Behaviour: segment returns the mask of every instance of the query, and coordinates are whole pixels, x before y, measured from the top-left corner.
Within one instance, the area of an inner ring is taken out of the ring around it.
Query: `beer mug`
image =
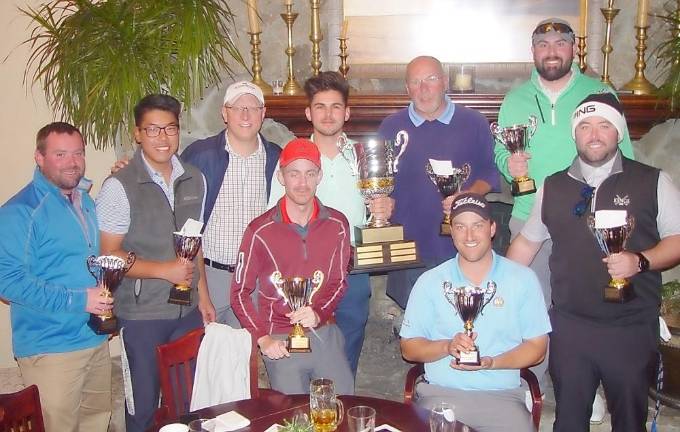
[[[344,410],[343,404],[337,397],[332,380],[324,378],[319,378],[311,381],[310,386],[310,413],[311,419],[315,432],[328,432],[335,431],[338,425],[342,422]]]

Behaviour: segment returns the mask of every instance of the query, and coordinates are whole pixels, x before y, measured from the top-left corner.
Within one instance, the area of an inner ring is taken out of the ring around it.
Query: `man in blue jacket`
[[[216,321],[235,327],[241,327],[230,306],[229,290],[243,233],[250,222],[266,210],[273,175],[280,153],[280,147],[267,141],[259,132],[265,116],[264,97],[259,87],[247,81],[235,82],[227,88],[221,113],[227,128],[216,135],[192,143],[181,155],[181,159],[199,168],[204,175],[207,183],[206,199],[203,217],[206,224],[203,235],[203,249],[209,294],[216,311]]]
[[[101,296],[102,291],[86,267],[87,256],[99,254],[99,238],[93,200],[78,186],[85,172],[85,150],[83,138],[78,129],[67,123],[55,122],[45,126],[37,133],[35,159],[37,164],[32,181],[0,208],[0,296],[10,303],[14,355],[20,368],[24,385],[38,385],[46,430],[50,432],[107,431],[111,413],[111,364],[106,336],[95,334],[87,324],[90,313],[101,313],[111,309],[111,299]]]

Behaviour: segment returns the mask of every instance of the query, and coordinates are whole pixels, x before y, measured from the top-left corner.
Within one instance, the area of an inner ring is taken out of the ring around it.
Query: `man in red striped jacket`
[[[350,252],[349,224],[341,212],[325,206],[315,197],[316,189],[322,177],[319,149],[307,139],[295,139],[286,146],[280,156],[277,179],[285,187],[285,194],[277,205],[252,221],[245,231],[239,252],[237,266],[231,288],[231,305],[242,326],[252,334],[261,350],[272,388],[287,394],[308,393],[310,380],[320,377],[333,379],[338,394],[353,394],[354,380],[344,352],[344,339],[333,318],[334,312],[347,287],[346,278]],[[311,278],[320,272],[324,275],[320,287],[312,296],[311,304],[292,312],[274,284],[276,271],[284,278]],[[290,353],[286,347],[286,338],[295,323],[301,324],[310,342],[312,352]],[[257,308],[250,295],[257,288]]]

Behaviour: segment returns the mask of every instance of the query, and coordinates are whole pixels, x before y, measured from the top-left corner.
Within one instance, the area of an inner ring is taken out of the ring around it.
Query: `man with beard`
[[[656,358],[659,330],[661,272],[680,263],[680,192],[666,173],[622,156],[618,146],[622,139],[626,124],[620,104],[613,94],[593,94],[584,99],[573,113],[572,128],[578,155],[569,167],[546,178],[543,187],[537,191],[535,204],[527,222],[508,250],[507,257],[523,264],[531,262],[544,240],[553,239],[553,246],[549,261],[553,291],[553,305],[549,312],[553,330],[550,339],[550,372],[555,390],[556,418],[553,431],[588,431],[591,407],[598,385],[602,381],[611,415],[613,431],[644,431],[648,412],[649,366]],[[601,210],[620,217],[634,216],[635,223],[624,251],[605,257],[589,226],[589,215],[602,216]],[[631,282],[634,294],[632,299],[613,302],[604,301],[604,290],[610,279],[626,279]]]
[[[537,188],[541,186],[546,177],[567,167],[576,155],[576,148],[571,133],[571,115],[578,104],[590,93],[614,92],[611,88],[597,80],[581,73],[577,64],[572,63],[576,51],[574,32],[567,21],[557,18],[549,18],[538,23],[532,34],[532,51],[535,66],[530,79],[507,94],[501,107],[499,115],[499,125],[503,127],[519,124],[528,124],[530,114],[537,118],[536,132],[530,142],[530,152],[511,154],[502,143],[497,142],[494,150],[496,165],[508,182],[514,177],[527,175],[535,180]],[[547,307],[551,305],[550,273],[548,262],[552,243],[549,239],[544,243],[531,264],[540,281]],[[511,219],[509,224],[512,238],[518,235],[529,215],[535,198],[535,193],[515,197]],[[633,153],[628,131],[624,127],[620,148],[625,156],[632,158]],[[533,369],[542,387],[547,366],[546,362]],[[598,409],[593,421],[600,421],[604,414],[603,404],[598,399]]]
[[[313,133],[310,139],[318,147],[321,154],[321,166],[324,176],[317,189],[316,195],[323,204],[341,211],[347,218],[350,224],[350,234],[354,243],[354,226],[364,225],[366,217],[366,205],[357,185],[357,179],[350,164],[346,159],[353,160],[352,150],[346,150],[341,155],[338,143],[351,142],[343,132],[343,127],[350,115],[350,110],[347,105],[349,93],[349,84],[338,72],[328,71],[306,80],[304,87],[309,104],[305,111],[306,118],[313,124]],[[365,326],[369,315],[370,281],[368,272],[347,276],[348,288],[335,312],[338,326],[341,330],[345,339],[345,352],[354,376],[356,372],[365,334]],[[381,218],[390,219],[394,200],[386,196],[367,200],[371,213]],[[285,193],[283,185],[277,182],[272,182],[268,208],[274,207]]]
[[[90,313],[99,314],[111,309],[112,300],[104,295],[85,265],[89,255],[99,255],[99,239],[94,202],[80,184],[85,171],[85,145],[80,131],[69,123],[55,122],[42,127],[36,137],[35,161],[37,165],[31,182],[0,208],[0,296],[10,303],[13,347],[24,385],[38,385],[46,432],[107,431],[111,413],[111,365],[107,336],[95,334],[87,324]]]

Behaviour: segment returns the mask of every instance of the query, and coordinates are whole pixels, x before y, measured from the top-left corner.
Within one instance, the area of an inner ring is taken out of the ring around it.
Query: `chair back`
[[[183,415],[189,413],[193,389],[194,375],[199,348],[206,330],[202,327],[188,333],[177,340],[157,347],[157,356],[161,395],[161,408],[156,416],[156,420],[178,419]],[[250,376],[250,388],[251,398],[259,397],[258,380],[258,347],[253,343],[249,360]]]
[[[8,394],[0,394],[0,432],[44,432],[45,430],[41,408],[38,388],[35,384],[17,392]]]

